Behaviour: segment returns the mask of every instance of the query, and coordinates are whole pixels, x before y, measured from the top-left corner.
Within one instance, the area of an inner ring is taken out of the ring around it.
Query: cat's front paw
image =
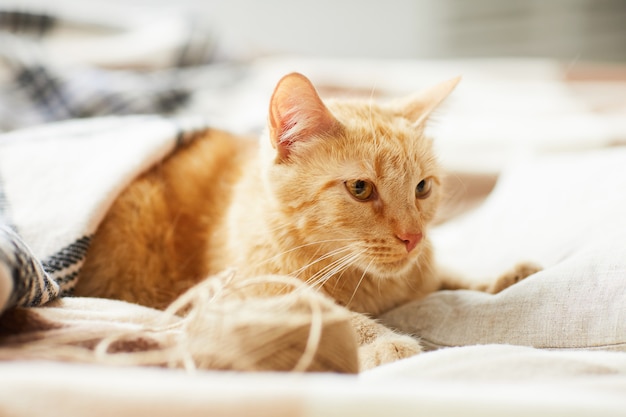
[[[395,333],[379,337],[367,344],[360,346],[358,351],[359,367],[361,371],[373,368],[377,366],[413,356],[421,352],[422,350],[421,346],[417,340],[407,335],[402,335]]]
[[[544,269],[534,263],[525,262],[517,265],[511,270],[502,275],[495,281],[487,287],[486,292],[493,294],[495,294],[536,273]]]

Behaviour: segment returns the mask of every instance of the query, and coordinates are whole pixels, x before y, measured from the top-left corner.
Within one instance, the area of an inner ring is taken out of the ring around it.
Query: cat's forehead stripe
[[[366,175],[373,180],[381,181],[389,178],[394,179],[402,178],[412,182],[423,176],[432,175],[436,168],[431,145],[429,140],[423,136],[423,132],[411,125],[409,121],[389,108],[369,103],[349,103],[335,102],[330,105],[331,110],[344,126],[342,141],[348,145],[358,168],[363,171],[361,175]]]
[[[414,138],[406,137],[400,137],[406,135],[388,135],[380,140],[381,144],[373,157],[373,165],[375,172],[378,177],[397,176],[399,171],[405,174],[412,175],[420,175],[425,171],[429,171],[432,164],[432,158],[430,157],[429,146],[425,144],[419,144]]]

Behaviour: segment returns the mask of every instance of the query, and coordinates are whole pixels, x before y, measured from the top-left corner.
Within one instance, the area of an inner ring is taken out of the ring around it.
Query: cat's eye
[[[415,197],[418,199],[424,199],[428,197],[431,193],[432,189],[432,178],[427,178],[422,180],[421,180],[416,187],[415,192]]]
[[[350,194],[355,198],[360,201],[366,201],[372,198],[374,194],[374,186],[371,182],[364,180],[350,180],[345,182],[345,185]]]

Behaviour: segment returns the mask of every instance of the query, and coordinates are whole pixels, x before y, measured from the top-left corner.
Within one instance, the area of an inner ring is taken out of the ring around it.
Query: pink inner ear
[[[292,73],[282,78],[276,87],[270,102],[269,120],[270,124],[270,136],[274,147],[278,150],[281,157],[287,157],[291,151],[294,143],[314,137],[320,136],[334,129],[339,124],[323,103],[310,81],[302,75],[297,73]]]

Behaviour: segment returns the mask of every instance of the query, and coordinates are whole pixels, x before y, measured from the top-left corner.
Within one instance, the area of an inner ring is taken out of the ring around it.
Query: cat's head
[[[424,125],[432,111],[449,95],[458,82],[458,78],[440,84],[424,92],[406,99],[381,105],[366,101],[322,101],[310,81],[302,75],[295,73],[284,77],[277,85],[270,102],[269,122],[270,154],[267,159],[266,181],[277,203],[276,216],[286,218],[297,238],[294,243],[310,249],[320,257],[333,253],[327,258],[337,262],[337,269],[344,262],[378,276],[393,276],[404,271],[417,261],[427,243],[425,239],[427,225],[433,220],[441,195],[441,170],[434,155],[431,140],[424,136]]]

